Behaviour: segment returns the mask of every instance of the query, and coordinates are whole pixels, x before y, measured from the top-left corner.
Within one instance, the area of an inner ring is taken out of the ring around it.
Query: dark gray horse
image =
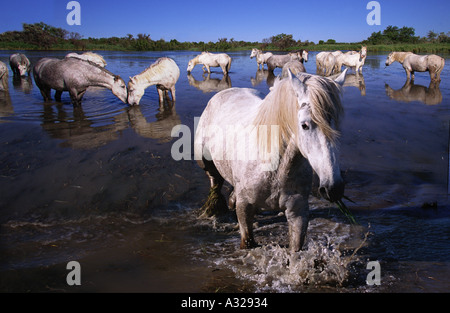
[[[25,76],[25,75],[30,73],[31,69],[31,63],[27,57],[23,54],[17,53],[11,55],[9,61],[10,59],[10,66],[13,72],[14,77],[15,76]]]
[[[46,101],[51,99],[50,93],[51,89],[56,89],[55,100],[60,101],[62,92],[68,91],[74,106],[80,105],[82,98],[88,87],[95,86],[108,88],[117,97],[125,103],[127,103],[127,90],[126,85],[122,78],[91,62],[72,58],[59,59],[51,58],[43,58],[37,62],[34,68],[33,73],[35,81],[40,90],[42,95]]]

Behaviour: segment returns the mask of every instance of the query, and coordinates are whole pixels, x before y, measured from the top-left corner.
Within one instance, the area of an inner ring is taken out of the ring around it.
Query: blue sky
[[[181,0],[120,0],[78,0],[81,6],[81,26],[69,26],[65,20],[70,11],[65,8],[69,0],[19,0],[2,4],[2,18],[0,24],[0,32],[11,30],[22,30],[22,23],[42,22],[79,33],[85,38],[92,37],[122,37],[129,34],[147,33],[155,40],[159,39],[185,41],[216,41],[221,38],[250,41],[259,41],[281,33],[292,34],[295,40],[307,40],[317,42],[321,40],[334,39],[340,42],[356,42],[367,38],[373,32],[383,30],[389,25],[414,27],[417,35],[425,36],[428,31],[445,32],[450,31],[450,0],[379,0],[381,8],[381,25],[367,25],[366,18],[370,11],[365,8],[369,0],[250,0],[203,0],[197,1]]]

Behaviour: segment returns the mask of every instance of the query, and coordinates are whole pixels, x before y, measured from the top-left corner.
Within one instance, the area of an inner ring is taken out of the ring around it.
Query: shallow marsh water
[[[157,91],[153,86],[147,89],[140,106],[131,108],[104,89],[93,88],[85,94],[81,108],[73,108],[67,93],[63,94],[62,103],[44,103],[32,78],[13,80],[10,70],[10,93],[0,92],[0,273],[0,291],[27,292],[322,292],[448,292],[450,288],[450,207],[448,197],[449,156],[450,59],[448,55],[439,88],[430,85],[428,73],[416,73],[415,86],[405,86],[405,74],[398,62],[385,69],[386,54],[369,54],[361,76],[350,71],[343,92],[344,116],[341,139],[341,168],[347,183],[346,195],[356,203],[346,202],[360,224],[351,225],[333,204],[311,197],[311,219],[306,247],[302,252],[291,254],[285,248],[287,241],[287,225],[283,214],[265,212],[258,215],[255,234],[262,247],[247,251],[239,250],[239,234],[234,220],[205,220],[197,218],[197,212],[208,194],[209,182],[202,170],[192,161],[174,161],[171,155],[173,125],[183,124],[194,130],[194,118],[200,116],[209,99],[218,91],[230,87],[251,87],[267,94],[273,78],[265,72],[256,70],[256,61],[249,58],[250,51],[229,53],[233,60],[230,76],[225,78],[217,67],[211,75],[204,75],[198,65],[189,77],[186,72],[187,63],[197,52],[102,52],[109,70],[125,79],[139,73],[161,56],[172,57],[180,67],[181,75],[177,85],[177,101],[175,107],[159,108]],[[66,263],[78,260],[82,269],[82,286],[67,286]],[[368,261],[379,261],[381,268],[381,286],[367,286]],[[63,57],[67,52],[44,52],[24,51],[33,64],[43,56]],[[315,73],[315,53],[311,53],[306,68],[308,73]],[[8,57],[14,51],[0,51],[0,60],[8,64]]]

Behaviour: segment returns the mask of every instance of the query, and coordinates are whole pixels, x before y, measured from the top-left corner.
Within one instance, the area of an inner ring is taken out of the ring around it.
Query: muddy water
[[[305,251],[294,254],[286,250],[287,226],[283,214],[266,212],[257,217],[255,236],[262,246],[250,251],[238,250],[239,234],[234,220],[202,220],[197,218],[197,211],[208,194],[208,179],[193,161],[174,161],[170,152],[175,138],[169,136],[174,125],[185,124],[193,130],[195,117],[200,116],[209,99],[217,92],[228,87],[251,87],[267,94],[273,78],[264,72],[257,72],[255,61],[249,58],[249,52],[229,53],[234,58],[230,75],[227,79],[216,68],[211,75],[203,75],[199,66],[188,76],[185,70],[195,52],[126,53],[103,51],[109,70],[125,79],[139,73],[160,56],[172,57],[180,67],[181,75],[177,85],[177,104],[160,108],[155,87],[148,87],[139,107],[130,108],[112,95],[109,90],[94,88],[85,93],[82,108],[74,109],[67,94],[63,94],[62,103],[44,103],[33,79],[13,80],[11,70],[9,94],[0,92],[0,236],[0,291],[30,292],[311,292],[448,292],[450,283],[450,208],[448,199],[450,67],[444,68],[439,88],[430,86],[428,73],[417,73],[414,87],[405,85],[405,73],[398,63],[385,68],[386,54],[369,55],[362,76],[348,75],[343,94],[345,112],[341,140],[341,167],[347,182],[346,195],[356,203],[346,202],[358,221],[358,225],[351,225],[335,206],[311,196],[311,219]],[[66,282],[68,261],[78,261],[81,266],[81,286],[69,286]],[[370,286],[366,283],[368,261],[379,261],[381,284]],[[46,56],[63,57],[63,52],[30,52],[25,52],[32,62]],[[305,66],[309,73],[315,73],[315,52]],[[12,51],[1,51],[0,60],[6,63]]]

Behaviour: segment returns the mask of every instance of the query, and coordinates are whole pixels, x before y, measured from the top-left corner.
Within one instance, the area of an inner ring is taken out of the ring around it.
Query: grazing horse
[[[212,215],[222,210],[227,211],[226,201],[220,191],[225,180],[229,182],[234,188],[229,200],[230,207],[236,209],[241,237],[241,248],[256,247],[252,229],[255,212],[261,208],[280,210],[284,210],[289,224],[290,248],[295,251],[301,250],[304,242],[308,225],[308,198],[312,188],[313,170],[319,176],[320,182],[319,194],[328,200],[333,202],[342,198],[344,190],[344,184],[339,168],[337,143],[339,119],[343,110],[340,99],[340,85],[345,79],[346,70],[335,80],[305,73],[294,76],[288,71],[288,77],[277,79],[269,94],[263,99],[256,90],[245,88],[232,88],[218,93],[212,97],[199,120],[194,143],[195,158],[210,178],[211,187],[209,196],[204,208],[204,215]]]
[[[1,83],[0,87],[3,89],[0,89],[5,91],[9,90],[8,79],[9,75],[8,70],[6,64],[0,61],[0,79]]]
[[[232,60],[228,55],[224,53],[218,54],[214,54],[207,52],[203,52],[191,60],[190,60],[188,64],[187,71],[189,74],[197,64],[202,64],[203,66],[202,68],[204,72],[210,73],[210,67],[221,67],[223,74],[227,75],[230,69]],[[205,70],[206,67],[206,72]]]
[[[358,73],[362,72],[362,68],[365,62],[365,61],[367,54],[367,47],[363,46],[358,54],[348,54],[346,53],[340,56],[340,61],[342,61],[342,65],[349,67],[355,67],[355,71]]]
[[[77,106],[81,105],[81,101],[88,87],[93,86],[109,88],[115,96],[119,98],[122,102],[127,103],[127,89],[124,81],[120,76],[115,75],[104,68],[98,66],[93,63],[73,58],[58,59],[54,58],[42,58],[34,65],[33,73],[36,84],[39,88],[44,100],[47,101],[51,99],[50,93],[52,88],[56,90],[55,99],[61,102],[61,96],[63,91],[68,91],[73,105]]]
[[[268,70],[272,72],[273,72],[275,68],[283,68],[284,65],[288,62],[292,60],[296,60],[301,61],[302,57],[300,53],[298,52],[293,52],[283,55],[272,55],[272,56],[268,58],[267,62]]]
[[[160,104],[163,104],[165,95],[168,96],[167,92],[170,90],[172,97],[172,101],[176,101],[175,90],[175,85],[180,75],[180,70],[174,60],[166,57],[161,57],[141,73],[133,77],[130,77],[130,81],[128,83],[128,103],[131,105],[138,105],[145,91],[149,86],[156,85],[157,91],[158,91]]]
[[[415,77],[414,72],[423,72],[428,71],[430,75],[431,81],[436,82],[441,82],[440,74],[443,69],[445,64],[445,60],[441,57],[433,54],[431,55],[424,55],[422,56],[414,54],[410,52],[391,52],[388,56],[385,65],[388,66],[396,61],[402,64],[407,76],[407,80],[414,80]]]
[[[266,64],[269,57],[270,57],[274,54],[270,52],[263,53],[261,50],[254,48],[253,48],[251,53],[250,58],[256,57],[256,59],[258,70],[260,69],[260,65],[263,70],[264,68],[264,64]]]
[[[82,54],[72,53],[70,53],[66,55],[66,59],[70,57],[79,59],[92,62],[99,66],[104,67],[107,65],[107,64],[103,57],[100,55],[96,53],[90,52],[86,52]]]

